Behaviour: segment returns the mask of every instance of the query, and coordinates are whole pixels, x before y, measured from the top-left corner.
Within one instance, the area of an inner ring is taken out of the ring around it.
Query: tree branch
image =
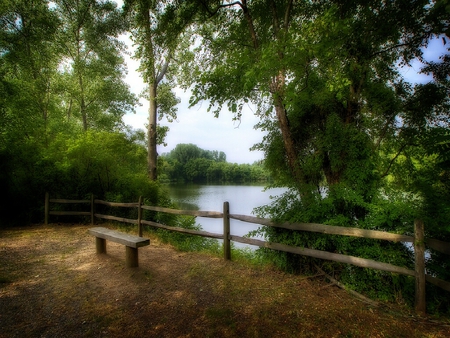
[[[413,43],[414,42],[421,41],[425,39],[428,35],[429,34],[423,34],[421,35],[416,37],[411,41],[394,45],[383,50],[378,51],[370,55],[369,59],[371,59],[377,56],[378,55],[383,54],[387,52],[391,51],[398,48],[411,46]]]
[[[158,73],[155,80],[155,84],[158,85],[162,80],[167,72],[168,67],[170,62],[171,56],[170,52],[169,54],[166,61],[163,65],[161,71],[160,69],[159,75]]]
[[[273,20],[274,32],[275,36],[277,36],[279,31],[280,24],[279,23],[277,12],[276,5],[274,0],[272,0],[271,3],[271,7],[273,16]]]
[[[387,120],[382,130],[378,140],[375,145],[374,150],[376,151],[380,146],[382,141],[385,137],[389,128],[389,126],[394,118],[391,118]]]
[[[398,152],[391,161],[390,161],[388,166],[384,173],[381,176],[381,178],[383,178],[388,175],[390,169],[393,164],[397,158],[408,144],[405,144],[401,146],[399,151]]]
[[[253,43],[253,47],[256,49],[259,45],[255,29],[254,30],[253,20],[250,14],[247,4],[247,0],[243,0],[241,1],[236,1],[231,3],[218,5],[214,10],[210,9],[205,1],[200,1],[203,6],[207,12],[211,17],[215,15],[220,9],[225,8],[232,7],[237,5],[238,6],[242,9],[244,16],[247,21],[251,37]]]
[[[293,0],[290,0],[288,5],[286,9],[284,21],[284,27],[286,31],[287,31],[289,27],[291,11],[293,6]]]
[[[321,268],[316,265],[315,266],[317,271],[321,274],[325,275],[326,278],[339,287],[344,290],[348,292],[360,300],[369,304],[372,306],[377,307],[379,306],[379,303],[370,299],[359,293],[355,291],[350,289],[329,275],[324,272]]]
[[[205,1],[201,1],[201,3],[207,12],[210,16],[214,16],[220,9],[233,6],[238,5],[242,8],[242,4],[240,1],[236,1],[232,3],[227,4],[223,4],[219,5],[218,6],[217,8],[213,10],[209,8]]]
[[[248,23],[250,34],[253,42],[253,46],[256,50],[257,49],[259,45],[255,29],[254,28],[253,20],[248,9],[247,2],[247,0],[243,0],[241,4],[240,5],[243,11],[245,17]]]

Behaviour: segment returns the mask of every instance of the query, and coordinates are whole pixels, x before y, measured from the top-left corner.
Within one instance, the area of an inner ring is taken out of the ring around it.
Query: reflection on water
[[[282,194],[287,189],[281,188],[277,188],[264,191],[264,186],[244,185],[209,185],[187,184],[167,185],[170,196],[178,205],[180,209],[187,210],[216,211],[223,212],[223,202],[229,202],[230,214],[253,215],[253,209],[260,206],[271,204],[271,196],[277,196]],[[254,230],[258,229],[259,225],[239,221],[231,219],[230,224],[230,231],[232,235],[243,236]],[[197,221],[205,231],[223,234],[223,219],[217,219],[197,217]],[[239,247],[254,247],[238,243],[234,244]]]

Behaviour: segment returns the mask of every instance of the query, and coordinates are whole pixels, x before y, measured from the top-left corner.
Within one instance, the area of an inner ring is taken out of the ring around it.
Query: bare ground
[[[151,237],[151,245],[139,249],[140,268],[125,268],[125,248],[121,245],[108,242],[108,255],[95,255],[95,239],[87,233],[88,226],[72,225],[40,226],[0,230],[0,337],[409,337],[450,337],[450,321],[414,317],[407,309],[394,304],[386,304],[377,308],[371,307],[322,279],[288,275],[274,269],[255,267],[236,262],[227,262],[217,257],[199,253],[181,253]]]

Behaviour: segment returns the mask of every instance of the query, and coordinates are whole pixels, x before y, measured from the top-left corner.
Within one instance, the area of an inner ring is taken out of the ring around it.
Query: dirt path
[[[415,318],[391,307],[371,308],[341,290],[318,279],[287,275],[274,270],[250,267],[200,253],[182,253],[151,238],[151,245],[140,249],[140,268],[126,269],[124,246],[108,242],[108,255],[95,255],[95,239],[88,235],[86,226],[52,225],[0,230],[0,337],[409,337],[450,337],[450,324]]]

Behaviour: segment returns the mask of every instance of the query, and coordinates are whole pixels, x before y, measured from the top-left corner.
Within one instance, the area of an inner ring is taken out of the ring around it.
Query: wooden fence
[[[426,247],[450,255],[450,244],[436,239],[424,238],[424,226],[422,221],[416,220],[414,224],[414,236],[401,235],[388,232],[310,223],[275,223],[267,219],[251,216],[229,213],[229,202],[223,202],[223,212],[211,211],[197,211],[172,209],[161,207],[144,205],[140,196],[138,203],[123,203],[111,202],[95,199],[92,195],[90,200],[50,199],[46,192],[45,201],[45,224],[48,224],[49,215],[65,216],[70,215],[89,216],[93,225],[96,218],[134,224],[138,225],[138,234],[142,237],[143,225],[146,225],[171,231],[223,240],[224,259],[231,260],[231,241],[322,259],[345,263],[365,268],[370,268],[415,277],[416,283],[416,291],[415,308],[417,313],[424,314],[426,309],[425,290],[425,284],[428,282],[450,292],[450,282],[445,281],[426,274],[425,263],[425,255]],[[410,270],[406,268],[364,258],[300,247],[296,247],[278,243],[271,243],[256,239],[237,236],[230,234],[230,219],[233,219],[265,226],[271,226],[285,229],[365,238],[407,243],[412,243],[414,247],[415,259],[415,270]],[[146,210],[181,215],[188,215],[197,217],[218,218],[223,218],[223,233],[221,234],[170,226],[142,219],[142,210]],[[130,219],[96,213],[95,204],[105,205],[111,207],[138,208],[138,219]],[[65,204],[90,204],[90,211],[60,211],[50,210],[50,203]]]

